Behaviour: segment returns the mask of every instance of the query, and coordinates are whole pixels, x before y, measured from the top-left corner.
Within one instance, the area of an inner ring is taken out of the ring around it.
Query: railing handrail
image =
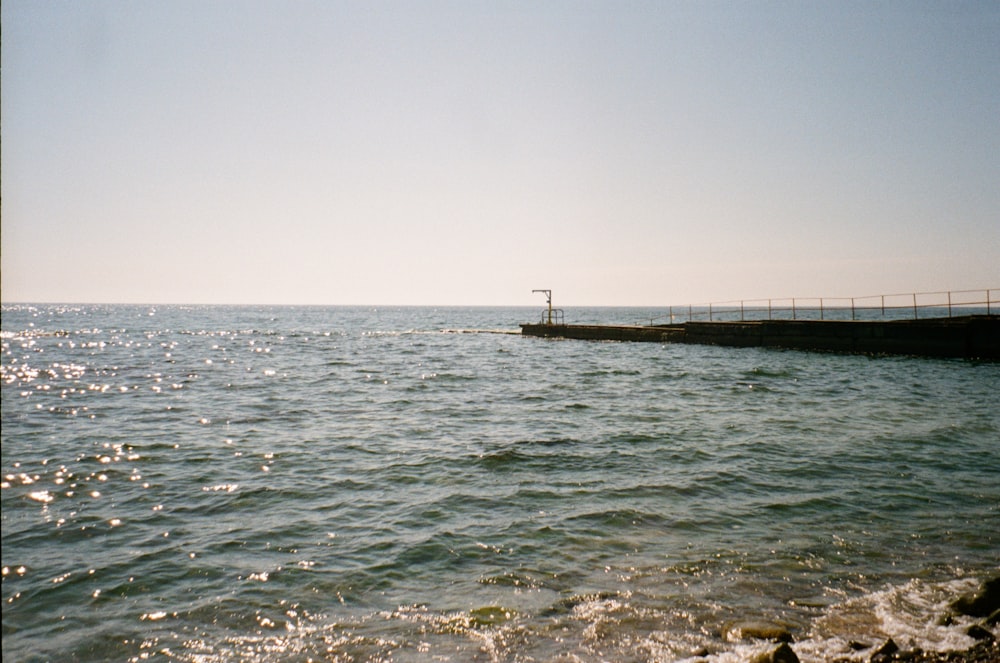
[[[547,324],[560,325],[564,324],[564,311],[560,308],[553,308],[551,309],[545,309],[542,311],[540,324]],[[551,322],[549,317],[551,313]]]
[[[679,306],[670,306],[668,315],[650,319],[649,324],[654,325],[657,320],[667,319],[670,324],[677,324],[676,318],[681,318],[681,322],[704,318],[712,322],[719,315],[739,314],[738,321],[745,321],[747,312],[767,312],[767,318],[756,316],[754,320],[773,320],[776,313],[791,313],[792,319],[817,319],[814,317],[800,317],[800,313],[808,316],[809,312],[818,312],[820,320],[825,319],[825,311],[851,311],[851,320],[857,319],[857,312],[879,310],[884,318],[887,311],[913,310],[913,319],[918,319],[920,309],[947,309],[947,317],[952,317],[953,309],[985,306],[988,316],[996,312],[995,305],[1000,305],[1000,288],[981,289],[906,293],[852,297],[795,297],[736,300]],[[939,297],[932,303],[921,303],[917,300],[922,297]],[[969,294],[983,295],[982,300],[960,297]],[[876,305],[863,305],[868,300],[878,300]],[[902,298],[908,299],[905,303],[892,303]],[[842,302],[843,304],[830,306],[831,302]],[[782,306],[787,301],[791,306]]]

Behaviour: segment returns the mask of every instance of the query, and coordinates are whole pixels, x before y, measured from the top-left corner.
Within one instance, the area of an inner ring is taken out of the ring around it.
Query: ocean
[[[850,647],[885,641],[939,651],[971,647],[962,617],[945,626],[948,601],[1000,572],[1000,364],[964,361],[686,345],[585,342],[520,337],[516,325],[539,320],[537,308],[104,306],[4,305],[2,313],[2,530],[3,661],[678,661],[706,654],[709,661],[742,661],[774,645],[741,636],[752,624],[786,629],[801,661],[866,660],[872,652]],[[660,309],[566,309],[566,322],[625,324],[664,316]]]

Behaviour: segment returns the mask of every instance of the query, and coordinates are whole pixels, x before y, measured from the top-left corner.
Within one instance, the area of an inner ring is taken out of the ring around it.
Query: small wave
[[[574,454],[568,454],[559,450],[570,450],[581,445],[579,441],[573,438],[544,438],[535,440],[523,440],[515,442],[508,446],[479,454],[475,462],[488,470],[514,469],[518,466],[527,466],[535,464],[542,464],[550,468],[553,458],[558,458],[560,465],[573,462]]]
[[[580,439],[569,437],[553,437],[551,438],[543,438],[518,440],[515,444],[519,447],[532,447],[551,448],[574,447],[581,444]]]
[[[610,510],[588,513],[567,518],[565,522],[569,524],[580,523],[605,529],[615,529],[654,526],[658,527],[667,526],[672,523],[672,518],[660,514],[641,511],[633,509],[614,509]]]
[[[442,329],[439,333],[448,334],[489,334],[512,335],[520,335],[521,331],[517,329]]]
[[[785,378],[794,377],[794,371],[787,369],[775,369],[763,367],[756,367],[744,372],[744,375],[754,378]]]
[[[500,574],[482,577],[479,580],[480,584],[487,585],[512,588],[520,590],[536,590],[550,587],[553,583],[551,574],[541,574],[536,572],[524,571],[511,571]]]
[[[506,449],[478,456],[478,461],[481,466],[489,470],[498,470],[509,469],[516,465],[531,461],[532,457],[515,449]]]

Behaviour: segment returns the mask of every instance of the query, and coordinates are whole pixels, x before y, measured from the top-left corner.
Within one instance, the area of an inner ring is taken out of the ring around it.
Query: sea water
[[[890,636],[901,645],[943,650],[969,647],[963,619],[943,626],[948,602],[1000,568],[1000,366],[995,363],[686,345],[587,342],[520,337],[516,324],[538,320],[537,310],[510,308],[349,308],[6,305],[2,317],[2,533],[3,661],[358,661],[673,661],[707,653],[715,661],[738,661],[773,645],[740,638],[740,626],[755,621],[789,630],[802,661],[871,655],[848,647],[851,641],[877,645]],[[663,315],[658,309],[567,309],[567,322],[630,323]]]

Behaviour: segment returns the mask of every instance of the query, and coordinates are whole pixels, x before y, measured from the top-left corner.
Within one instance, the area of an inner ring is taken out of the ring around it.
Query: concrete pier
[[[528,336],[590,340],[683,343],[744,347],[769,347],[806,350],[877,354],[895,354],[937,357],[951,357],[1000,360],[1000,315],[977,315],[949,318],[937,318],[920,320],[856,321],[777,320],[728,322],[687,322],[683,324],[640,326],[541,324],[521,324],[522,334]]]

